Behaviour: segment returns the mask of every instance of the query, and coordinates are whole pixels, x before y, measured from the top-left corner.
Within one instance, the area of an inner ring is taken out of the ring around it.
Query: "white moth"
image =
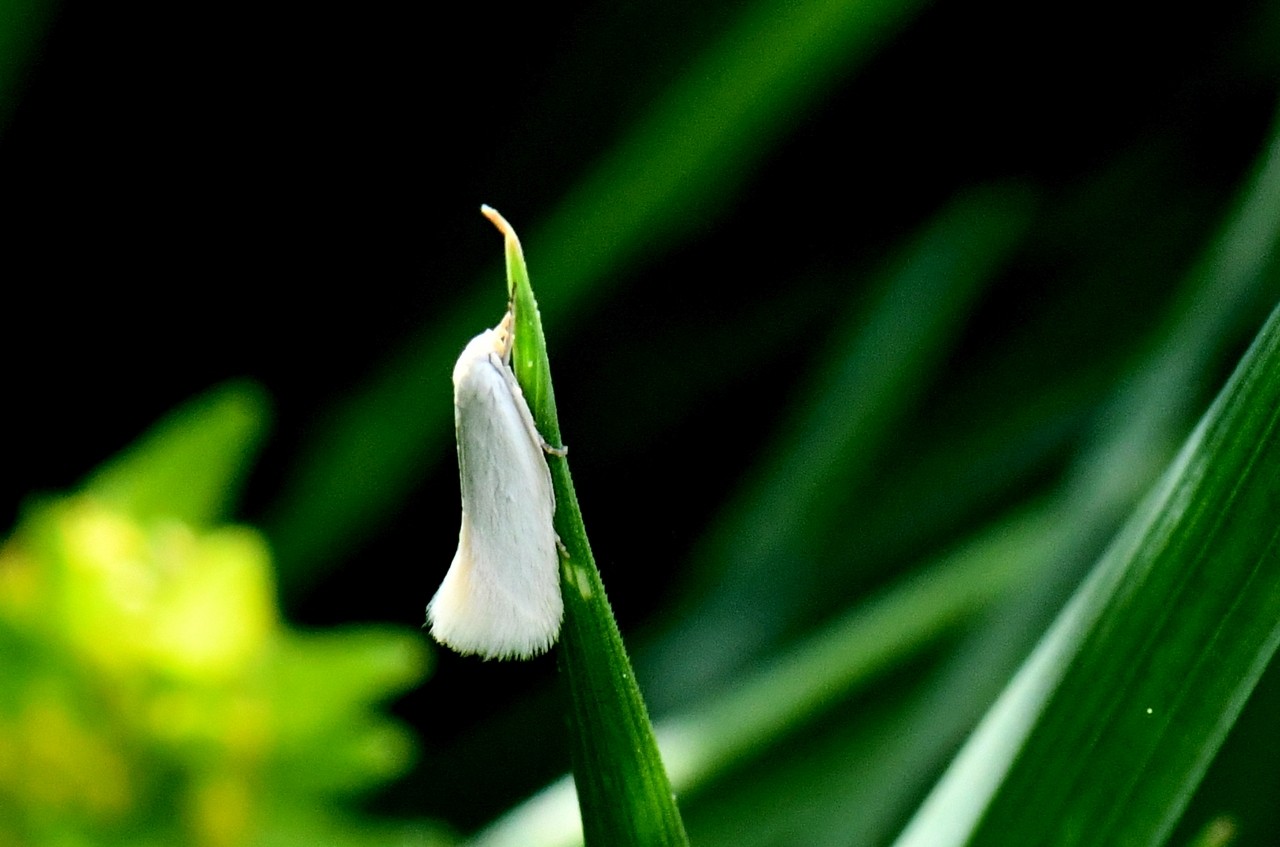
[[[426,608],[432,637],[458,652],[490,658],[529,658],[547,650],[557,639],[564,611],[559,582],[558,539],[553,527],[554,493],[544,451],[557,452],[543,441],[510,366],[514,326],[513,313],[509,310],[500,324],[479,334],[465,347],[453,370],[455,417],[463,515],[458,549],[439,589]]]

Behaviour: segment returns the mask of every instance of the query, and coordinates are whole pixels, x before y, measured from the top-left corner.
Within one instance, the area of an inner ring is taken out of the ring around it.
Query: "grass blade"
[[[1071,601],[899,841],[899,847],[953,844],[1160,844],[1167,835],[1280,642],[1280,533],[1273,508],[1280,492],[1280,310],[1276,311],[1161,483]]]
[[[771,450],[692,555],[690,582],[707,589],[657,644],[638,655],[643,675],[662,687],[655,695],[661,706],[681,702],[769,648],[816,603],[803,586],[831,585],[842,565],[825,560],[815,545],[827,529],[847,520],[842,501],[830,493],[858,488],[895,428],[913,409],[983,291],[1018,246],[1034,207],[1030,193],[1006,185],[985,187],[960,194],[895,253],[877,281],[871,304],[832,320],[834,331],[804,393]]]
[[[572,758],[587,845],[615,847],[688,844],[642,698],[589,545],[565,456],[550,456],[549,461],[557,500],[556,527],[569,558],[562,562],[562,590],[565,600],[565,617],[560,639],[559,661],[568,694]],[[541,320],[531,287],[519,242],[510,226],[492,209],[484,211],[505,235],[509,288],[517,313],[513,367],[543,437],[554,445],[562,444]]]

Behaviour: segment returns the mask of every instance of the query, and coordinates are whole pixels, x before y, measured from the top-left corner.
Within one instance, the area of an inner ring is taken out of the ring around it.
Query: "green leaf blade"
[[[848,504],[831,491],[854,491],[864,484],[895,428],[902,425],[945,360],[946,353],[992,279],[1017,248],[1035,206],[1031,193],[1008,185],[992,185],[966,191],[950,201],[876,272],[870,304],[857,302],[833,319],[824,354],[806,381],[808,386],[763,459],[692,555],[687,582],[703,592],[658,642],[636,653],[643,676],[656,682],[653,700],[657,709],[684,702],[766,651],[814,605],[815,598],[795,586],[838,583],[856,563],[833,561],[814,546],[825,530],[846,523]]]
[[[571,751],[586,846],[591,847],[680,847],[688,842],[649,718],[589,545],[565,455],[548,455],[557,505],[554,524],[564,548],[561,569],[565,614],[559,641],[559,663],[567,692]],[[561,443],[544,333],[518,239],[509,225],[493,210],[485,206],[483,212],[505,235],[509,295],[517,317],[512,365],[543,439],[554,446]]]
[[[1280,524],[1276,520],[1280,491],[1280,310],[1276,311],[1161,483],[1068,606],[899,842],[900,847],[921,844],[1112,844],[1157,845],[1164,842],[1280,642]],[[995,789],[985,813],[979,808],[974,787],[986,783]],[[971,832],[965,817],[982,815]]]

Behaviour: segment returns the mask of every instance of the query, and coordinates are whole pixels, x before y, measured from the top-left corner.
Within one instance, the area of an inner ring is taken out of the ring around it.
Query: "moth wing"
[[[532,424],[532,416],[508,366],[494,352],[492,341],[481,344],[490,330],[469,344],[455,371],[455,408],[462,501],[462,520],[458,548],[450,568],[427,610],[433,637],[461,653],[475,653],[487,658],[527,658],[547,650],[557,638],[563,614],[555,533],[553,526],[554,496],[541,438]]]

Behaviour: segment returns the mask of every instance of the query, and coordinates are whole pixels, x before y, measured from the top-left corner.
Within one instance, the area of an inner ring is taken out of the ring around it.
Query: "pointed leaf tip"
[[[498,230],[503,234],[507,241],[519,246],[519,240],[513,228],[501,214],[495,209],[486,204],[481,206],[481,211],[484,216],[493,223]]]
[[[528,287],[528,278],[524,263],[522,246],[513,228],[499,212],[486,204],[481,206],[481,211],[503,235],[507,268],[508,297],[515,300],[516,292],[521,286]]]

